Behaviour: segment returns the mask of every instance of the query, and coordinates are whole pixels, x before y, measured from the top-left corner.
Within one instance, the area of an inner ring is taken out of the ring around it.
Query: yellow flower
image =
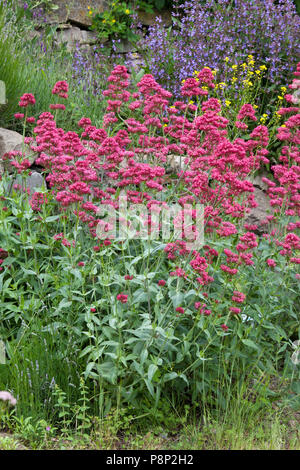
[[[254,104],[253,107],[253,108],[258,109],[258,106]]]
[[[126,13],[127,15],[130,14],[130,10],[128,9],[126,9],[125,11],[125,15]]]
[[[232,66],[231,68],[234,70],[237,70],[238,66],[235,64],[233,65]]]
[[[260,66],[260,68],[263,72],[263,70],[267,70],[267,67],[265,65],[261,65],[263,66]]]
[[[278,96],[278,100],[281,100],[279,101],[283,100],[283,97],[282,96]]]
[[[194,104],[194,101],[190,100],[189,103],[190,105]]]
[[[195,78],[195,81],[198,82],[199,82],[199,78]]]
[[[284,92],[288,91],[287,90],[287,88],[283,86],[282,88],[281,86],[281,91]]]
[[[180,83],[184,84],[186,80],[182,80],[182,82]]]
[[[115,23],[117,21],[114,19],[112,19],[112,23]]]
[[[282,125],[280,126],[284,128],[287,126],[284,124]]]
[[[226,63],[228,63],[230,59],[228,57],[224,57],[226,58],[224,59]]]
[[[254,72],[258,75],[262,74],[261,73],[261,70],[257,70]]]
[[[225,100],[225,104],[227,107],[230,106],[231,102],[230,100]]]
[[[232,83],[235,83],[237,81],[237,77],[233,76],[235,77],[232,77]]]
[[[202,90],[203,90],[207,91],[208,89],[208,87],[206,86],[202,86]]]
[[[262,117],[261,116],[260,121],[263,125],[266,121],[266,118]]]
[[[212,70],[213,77],[214,76],[217,74],[217,69],[216,69]]]
[[[253,59],[253,55],[248,55],[249,60],[250,59]]]

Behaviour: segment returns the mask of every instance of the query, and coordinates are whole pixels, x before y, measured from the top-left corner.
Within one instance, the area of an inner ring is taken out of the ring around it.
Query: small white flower
[[[10,392],[4,391],[0,391],[0,400],[6,401],[9,402],[10,405],[15,406],[17,402],[17,401]]]

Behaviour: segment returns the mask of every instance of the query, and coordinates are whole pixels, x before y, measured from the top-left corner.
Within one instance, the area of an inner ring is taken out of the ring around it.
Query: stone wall
[[[71,50],[75,48],[77,43],[80,46],[92,46],[99,42],[96,32],[89,29],[92,23],[91,19],[88,15],[88,6],[92,6],[93,10],[101,12],[110,7],[108,0],[93,0],[92,2],[88,0],[70,0],[67,3],[62,0],[54,0],[54,4],[59,8],[46,13],[39,19],[37,19],[38,25],[37,30],[33,32],[33,36],[38,36],[43,30],[46,25],[57,25],[56,38],[57,45],[66,44],[67,49]],[[154,13],[148,13],[141,11],[138,15],[139,20],[142,25],[147,28],[154,23],[157,16],[161,18],[164,24],[167,26],[171,25],[171,11],[154,11]],[[121,41],[120,46],[120,52],[126,53],[135,51],[135,47],[127,41]]]

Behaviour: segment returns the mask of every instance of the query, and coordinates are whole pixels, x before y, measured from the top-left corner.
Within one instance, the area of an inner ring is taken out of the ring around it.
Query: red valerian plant
[[[55,317],[66,308],[71,313],[65,326],[74,325],[74,335],[87,360],[86,374],[94,379],[100,378],[116,394],[116,384],[124,383],[124,400],[136,400],[136,383],[156,398],[171,380],[179,390],[191,387],[193,396],[211,389],[220,350],[226,350],[225,373],[228,362],[237,360],[252,366],[265,355],[264,343],[270,345],[270,359],[280,340],[295,332],[298,324],[294,317],[294,308],[290,303],[291,319],[285,313],[284,306],[278,307],[278,281],[285,294],[285,302],[291,302],[299,284],[296,269],[298,265],[300,198],[299,170],[300,116],[298,107],[291,107],[284,124],[278,128],[277,139],[280,146],[279,164],[271,166],[272,175],[264,179],[270,201],[270,216],[260,224],[244,223],[251,209],[257,207],[252,178],[268,161],[269,132],[266,126],[256,124],[255,110],[247,103],[241,106],[237,119],[252,121],[251,132],[238,124],[231,139],[228,134],[229,120],[221,115],[221,105],[216,98],[207,100],[201,85],[214,88],[214,76],[206,67],[197,74],[198,81],[189,77],[182,87],[183,99],[172,103],[172,94],[161,87],[150,74],[145,74],[133,90],[125,66],[117,66],[108,79],[108,87],[103,94],[107,99],[107,108],[100,129],[84,116],[78,123],[79,132],[63,131],[50,112],[43,112],[37,120],[32,141],[27,141],[31,150],[39,155],[35,163],[43,167],[49,189],[46,194],[35,192],[29,199],[29,209],[36,225],[36,235],[47,239],[54,264],[62,253],[62,298],[46,309]],[[173,225],[180,227],[185,218],[184,207],[189,204],[190,226],[184,225],[179,237],[152,241],[151,236],[161,224],[153,217],[176,202],[179,206]],[[119,239],[111,235],[111,214],[119,212],[122,228],[141,233],[145,228],[149,238]],[[140,227],[136,227],[133,220],[122,220],[121,195],[134,207],[141,205],[152,212],[139,215]],[[191,249],[186,234],[198,234],[196,206],[202,204],[205,246]],[[30,165],[23,153],[13,152],[8,157],[17,172],[26,174]],[[54,88],[55,94],[67,100],[68,84],[59,81]],[[280,268],[290,278],[291,291],[280,277]],[[99,227],[104,235],[100,241],[96,238]],[[1,265],[3,277],[7,269],[5,261]],[[194,96],[197,104],[187,102]],[[25,241],[25,224],[21,229]],[[31,243],[34,251],[39,243]],[[1,252],[9,251],[4,244]],[[56,292],[57,278],[52,287]],[[297,80],[291,86],[298,87]]]

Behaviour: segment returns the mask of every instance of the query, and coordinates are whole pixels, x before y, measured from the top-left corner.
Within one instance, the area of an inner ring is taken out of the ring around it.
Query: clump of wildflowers
[[[234,68],[238,62],[247,64],[247,56],[251,55],[259,66],[257,75],[262,72],[267,72],[269,84],[286,83],[291,75],[299,56],[299,42],[300,20],[292,0],[276,2],[272,0],[237,0],[233,2],[229,0],[209,0],[202,2],[195,0],[189,0],[182,4],[173,14],[175,20],[180,16],[180,22],[170,35],[159,20],[149,28],[149,34],[142,41],[147,50],[147,61],[150,71],[160,83],[167,83],[170,90],[178,97],[180,90],[180,83],[188,77],[192,77],[194,72],[208,66],[213,70],[217,69],[221,75],[221,80],[227,87],[225,71],[227,64],[232,61]],[[251,75],[245,77],[245,86],[251,87],[253,83]],[[235,87],[235,81],[229,85]]]

